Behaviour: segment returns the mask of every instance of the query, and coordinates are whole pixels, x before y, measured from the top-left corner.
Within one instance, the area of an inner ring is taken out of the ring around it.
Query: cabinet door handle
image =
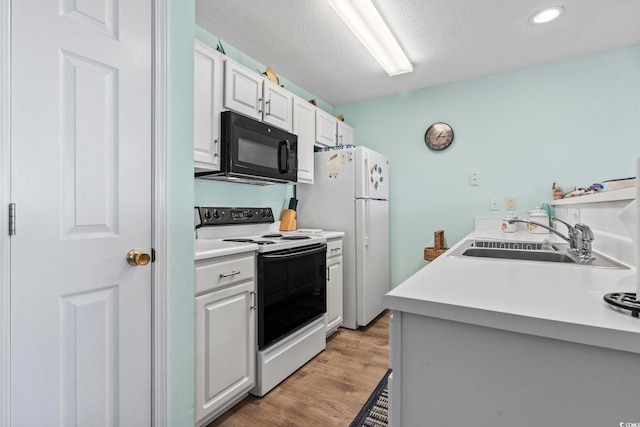
[[[263,98],[259,98],[258,101],[258,113],[262,113],[263,111],[262,106]]]
[[[270,102],[272,101],[268,100],[265,103],[268,107],[266,112],[264,113],[268,116],[271,115],[271,106]]]
[[[330,281],[330,268],[328,267],[326,268],[327,272],[327,281]]]
[[[219,157],[219,149],[217,147],[220,141],[219,137],[214,140],[214,157]]]
[[[225,278],[240,274],[241,272],[238,270],[234,270],[228,273],[220,273],[220,278]]]

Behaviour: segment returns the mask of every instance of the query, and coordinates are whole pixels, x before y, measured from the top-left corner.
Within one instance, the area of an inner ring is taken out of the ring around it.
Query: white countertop
[[[555,235],[532,235],[525,231],[509,233],[484,229],[474,232],[384,296],[383,306],[399,311],[517,332],[609,348],[640,353],[640,320],[631,316],[628,311],[619,312],[603,301],[603,295],[612,292],[635,292],[635,269],[612,269],[566,264],[447,256],[466,240],[478,237],[529,241],[547,238],[553,241]]]
[[[254,243],[233,242],[217,240],[203,239],[195,239],[195,261],[199,260],[247,252],[258,250],[258,245]]]
[[[332,231],[312,229],[299,229],[295,231],[301,234],[306,234],[319,235],[327,239],[337,238],[344,237],[345,233],[341,231]]]
[[[195,246],[194,250],[195,256],[195,260],[198,260],[236,254],[240,253],[253,251],[257,250],[259,246],[253,243],[223,241],[216,239],[195,239]],[[298,230],[302,234],[310,234],[320,236],[326,239],[342,237],[346,234],[340,231],[334,231],[316,230],[308,233]],[[296,232],[286,232],[292,234]]]

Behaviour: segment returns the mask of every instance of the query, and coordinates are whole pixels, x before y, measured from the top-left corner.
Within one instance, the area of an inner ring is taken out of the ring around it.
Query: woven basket
[[[428,261],[432,261],[433,260],[448,250],[449,249],[444,247],[444,230],[437,230],[434,234],[434,247],[424,247],[424,259]]]

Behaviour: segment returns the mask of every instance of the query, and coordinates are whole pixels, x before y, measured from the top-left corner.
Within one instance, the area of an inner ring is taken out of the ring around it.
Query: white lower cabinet
[[[342,250],[342,238],[329,239],[327,243],[327,309],[325,316],[325,321],[327,336],[332,335],[343,322],[343,273]]]
[[[249,390],[255,386],[256,346],[256,311],[254,255],[243,254],[196,261],[196,289],[206,289],[206,292],[195,297],[195,398],[196,426],[202,426],[218,416],[247,395]],[[251,274],[247,278],[246,269],[250,264]],[[207,290],[207,283],[213,286]]]

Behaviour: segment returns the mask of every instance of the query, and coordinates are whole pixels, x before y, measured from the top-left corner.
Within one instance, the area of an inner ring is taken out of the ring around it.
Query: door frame
[[[10,359],[10,315],[9,311],[10,301],[10,239],[7,232],[8,216],[8,206],[10,202],[10,99],[10,37],[11,33],[10,8],[11,0],[0,0],[0,222],[2,230],[0,230],[0,427],[9,427],[10,412]]]
[[[152,332],[152,384],[151,393],[152,427],[166,427],[168,422],[167,385],[168,360],[167,355],[167,287],[168,269],[167,257],[168,211],[167,186],[168,104],[167,100],[168,92],[168,0],[152,0],[152,49],[153,53],[152,68],[152,247],[155,252],[155,260],[152,264]]]
[[[167,240],[168,228],[167,214],[168,202],[166,197],[167,179],[167,86],[168,82],[167,39],[168,0],[152,0],[152,101],[152,210],[152,246],[155,251],[156,259],[152,266],[152,302],[152,337],[152,394],[151,398],[152,426],[166,427],[168,419],[167,409],[167,318],[166,314],[167,264]],[[11,22],[11,0],[0,0],[0,223],[4,229],[0,231],[0,427],[10,427],[10,238],[7,231],[8,217],[8,206],[11,201],[10,187],[10,129],[11,117],[10,104],[11,64],[10,60]]]

